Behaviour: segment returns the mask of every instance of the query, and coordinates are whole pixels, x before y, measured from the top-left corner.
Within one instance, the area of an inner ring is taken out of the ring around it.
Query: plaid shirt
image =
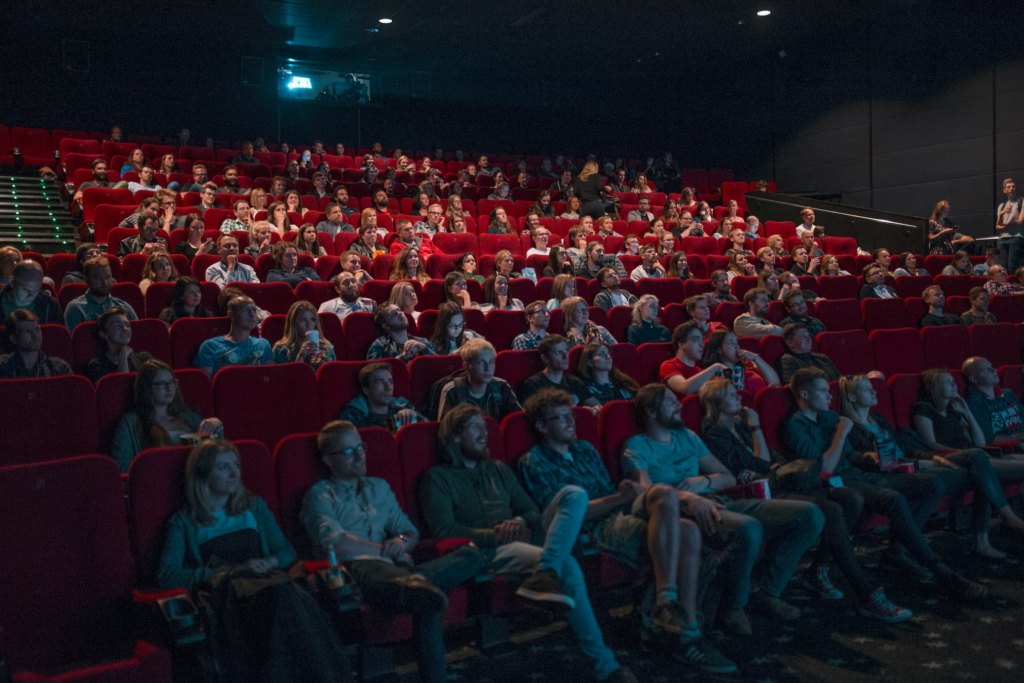
[[[512,350],[534,350],[538,348],[540,342],[547,333],[536,333],[528,331],[514,338],[512,345]]]
[[[220,224],[219,230],[223,233],[229,233],[233,231],[243,231],[248,232],[250,228],[239,220],[235,219],[227,219]]]
[[[984,288],[991,296],[1000,295],[1011,295],[1024,294],[1024,286],[1016,282],[1009,282],[1001,283],[991,280],[985,283]]]
[[[538,444],[519,459],[518,467],[525,489],[541,509],[545,509],[557,493],[567,485],[576,485],[585,490],[591,500],[615,494],[616,489],[594,446],[583,440],[575,440],[567,457],[544,444]],[[603,518],[592,518],[584,523],[585,528],[590,528],[600,522]]]
[[[368,350],[367,360],[380,360],[390,358],[398,358],[407,363],[412,359],[403,357],[403,345],[398,344],[391,335],[386,334],[377,338]],[[428,340],[418,336],[408,335],[408,339],[418,341],[424,345],[425,349],[420,352],[419,355],[434,355],[432,351]]]

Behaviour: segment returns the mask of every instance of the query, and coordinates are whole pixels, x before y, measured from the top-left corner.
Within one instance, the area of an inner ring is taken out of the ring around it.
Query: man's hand
[[[532,536],[532,531],[518,520],[512,519],[504,521],[495,528],[498,535],[499,546],[514,542],[529,542]]]
[[[849,418],[845,417],[841,417],[839,421],[838,428],[839,432],[844,436],[848,435],[853,428],[854,424]]]
[[[817,269],[820,263],[820,258],[815,257],[811,259],[808,268],[809,272]]]
[[[405,425],[412,424],[416,416],[415,410],[409,409],[402,409],[397,412],[395,416],[396,425],[400,428]]]
[[[203,438],[211,437],[212,436],[222,429],[222,422],[217,418],[207,418],[201,422],[196,431],[197,435]]]
[[[622,479],[617,486],[618,494],[622,497],[625,503],[632,503],[636,498],[644,493],[645,489],[641,484],[630,479]]]
[[[237,567],[238,570],[247,570],[255,572],[255,573],[264,574],[274,568],[275,564],[272,560],[265,558],[254,558]]]
[[[384,541],[381,548],[381,556],[389,558],[393,560],[399,560],[402,556],[406,554],[406,550],[404,540],[398,537],[391,537]]]
[[[933,456],[932,460],[937,466],[950,469],[962,469],[951,461],[941,456],[937,456]]]
[[[880,457],[878,452],[863,452],[863,457],[876,465],[880,465]]]
[[[702,533],[709,536],[715,534],[717,530],[717,523],[722,520],[718,510],[725,509],[722,505],[693,494],[684,493],[679,496],[682,511],[696,522]]]
[[[683,479],[677,487],[677,490],[690,493],[697,494],[708,488],[708,478],[704,476],[700,476],[696,477],[690,477]]]
[[[742,470],[737,477],[739,484],[743,485],[747,485],[758,479],[760,475],[756,472],[752,470]]]
[[[403,354],[407,357],[413,357],[419,354],[426,347],[420,342],[413,339],[408,339],[403,347]]]
[[[143,246],[141,253],[146,255],[150,255],[150,254],[161,246],[157,243],[153,242],[152,243],[148,243]]]
[[[238,261],[238,257],[235,255],[228,255],[226,258],[227,272],[234,272],[236,269]]]

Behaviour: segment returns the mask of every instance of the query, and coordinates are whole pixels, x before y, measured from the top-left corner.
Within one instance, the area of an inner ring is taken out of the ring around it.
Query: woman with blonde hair
[[[561,273],[555,276],[551,288],[551,296],[546,305],[547,309],[551,311],[560,306],[564,300],[576,296],[576,286],[574,273]]]
[[[377,229],[377,211],[371,207],[362,210],[359,221],[359,227],[360,231],[367,226],[371,226]]]
[[[616,400],[631,400],[639,390],[639,386],[635,380],[614,366],[614,361],[609,345],[600,340],[586,345],[582,351],[577,371],[577,375],[600,405]]]
[[[316,308],[310,302],[302,300],[293,303],[287,314],[281,339],[274,344],[272,348],[276,364],[297,362],[306,363],[315,369],[324,363],[337,360],[332,344],[325,338]]]
[[[581,203],[578,197],[572,196],[567,199],[565,211],[558,218],[577,220],[580,220]]]
[[[280,237],[285,237],[289,232],[297,229],[297,226],[290,223],[286,203],[279,201],[275,201],[266,208],[267,214],[266,221],[271,224]]]
[[[464,219],[467,214],[464,212],[462,198],[456,194],[448,198],[447,203],[447,208],[444,214],[450,219],[457,217]]]
[[[823,276],[841,276],[850,275],[850,273],[841,269],[837,256],[832,254],[827,254],[821,258],[820,273]]]
[[[249,255],[255,260],[262,254],[267,253],[271,253],[273,248],[273,243],[272,239],[273,229],[270,223],[266,221],[254,221],[249,229],[249,243],[244,252]]]
[[[416,293],[415,288],[410,282],[400,282],[392,288],[389,298],[389,303],[396,306],[404,313],[411,316],[414,321],[418,322],[420,314],[416,309],[418,302],[418,297]]]
[[[640,194],[652,193],[653,189],[649,185],[645,173],[639,172],[632,183],[631,191],[635,193]]]
[[[485,314],[493,310],[524,310],[524,306],[521,301],[510,296],[508,278],[495,271],[483,284],[482,302],[478,307]]]
[[[389,275],[389,280],[415,280],[424,285],[430,279],[425,266],[421,263],[419,251],[416,247],[412,246],[402,249],[397,255],[393,267]]]
[[[521,278],[522,274],[514,269],[514,258],[512,252],[508,250],[501,250],[495,256],[494,266],[495,272],[504,276],[509,280]]]
[[[150,285],[156,282],[175,282],[179,279],[180,275],[170,255],[163,251],[151,253],[143,268],[139,285],[142,294],[145,295]]]
[[[781,235],[773,235],[767,239],[767,247],[775,254],[776,258],[780,258],[783,256],[790,256],[789,252],[784,249],[784,241]]]
[[[462,216],[452,216],[449,221],[448,232],[454,234],[463,234],[467,233],[467,228],[466,217]]]
[[[563,331],[568,340],[570,348],[596,342],[602,342],[609,345],[617,343],[613,336],[604,327],[597,325],[589,320],[589,308],[586,301],[581,297],[577,296],[565,299],[560,305],[563,321]]]
[[[949,202],[944,200],[938,202],[932,212],[928,225],[928,253],[936,255],[948,255],[953,254],[956,248],[961,248],[963,244],[973,242],[973,237],[963,236],[954,242],[957,228],[948,217],[951,209]]]
[[[598,163],[593,159],[585,163],[582,170],[572,184],[573,194],[581,200],[580,216],[589,216],[595,219],[607,213],[604,195],[604,188],[599,171]]]
[[[268,199],[267,190],[256,186],[249,194],[250,205],[254,213],[260,211],[269,211],[268,206]]]
[[[627,341],[635,346],[652,342],[671,342],[671,332],[662,324],[659,317],[660,307],[657,297],[651,294],[645,294],[639,298],[632,308],[631,323],[626,332]]]

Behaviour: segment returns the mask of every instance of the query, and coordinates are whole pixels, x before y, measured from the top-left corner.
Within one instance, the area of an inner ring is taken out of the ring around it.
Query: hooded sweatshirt
[[[438,457],[442,464],[433,467],[422,476],[419,486],[419,492],[424,516],[432,536],[438,539],[457,537],[470,539],[481,548],[495,548],[498,544],[498,535],[494,528],[504,521],[518,517],[534,531],[534,539],[542,538],[541,515],[537,507],[519,483],[513,471],[502,462],[491,459],[480,461],[472,468],[467,467],[460,449],[442,424],[438,437],[439,447]]]

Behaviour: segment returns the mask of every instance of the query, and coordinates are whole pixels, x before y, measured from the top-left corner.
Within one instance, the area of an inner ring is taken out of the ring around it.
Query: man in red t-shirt
[[[704,332],[699,322],[691,320],[678,326],[673,333],[672,342],[675,353],[675,357],[662,363],[659,372],[659,380],[664,383],[680,397],[697,393],[702,385],[720,371],[729,372],[729,368],[719,362],[705,369],[700,366],[704,342]]]

